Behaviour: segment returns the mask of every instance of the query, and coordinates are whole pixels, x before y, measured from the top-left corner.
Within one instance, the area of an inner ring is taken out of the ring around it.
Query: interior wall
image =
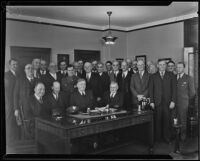
[[[131,58],[136,56],[137,55],[147,55],[147,60],[156,61],[160,58],[171,58],[175,61],[182,61],[183,59],[184,38],[184,32],[183,28],[184,26],[183,22],[178,22],[180,23],[176,23],[165,25],[159,26],[135,31],[127,33],[127,57]]]
[[[70,62],[73,62],[74,58],[74,49],[93,50],[100,50],[100,52],[102,48],[102,44],[99,42],[99,38],[102,36],[102,32],[98,31],[85,30],[79,29],[56,26],[41,24],[32,23],[15,21],[7,20],[6,23],[6,56],[5,58],[7,63],[10,58],[10,46],[38,47],[51,48],[52,50],[51,57],[51,61],[53,61],[57,62],[57,54],[69,54],[70,58]]]
[[[71,28],[49,25],[32,23],[6,20],[6,64],[10,58],[10,46],[38,47],[51,48],[52,50],[51,57],[51,61],[57,62],[57,54],[69,54],[70,58],[70,63],[74,61],[74,49],[91,50],[101,50],[101,60],[104,62],[108,60],[112,60],[116,58],[133,58],[137,55],[147,55],[147,60],[151,60],[155,61],[159,58],[171,58],[175,61],[183,60],[183,53],[184,41],[183,37],[184,33],[183,26],[183,22],[176,23],[134,31],[125,33],[125,32],[112,31],[113,35],[118,37],[115,45],[106,46],[101,39],[101,37],[106,35],[107,32],[96,31],[79,29]],[[7,65],[6,68],[7,71]]]

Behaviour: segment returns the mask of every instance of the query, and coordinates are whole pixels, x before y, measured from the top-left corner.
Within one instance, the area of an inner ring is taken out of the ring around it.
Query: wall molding
[[[28,16],[16,14],[11,14],[7,13],[6,16],[6,20],[11,20],[25,22],[30,22],[34,23],[41,24],[49,25],[66,27],[73,28],[83,29],[87,30],[100,31],[106,31],[109,29],[108,25],[104,26],[100,26],[88,24],[74,22],[58,20],[45,18],[40,17]],[[168,24],[180,22],[182,21],[196,17],[198,17],[198,14],[196,13],[192,13],[190,14],[184,15],[158,21],[156,21],[139,25],[134,26],[126,28],[127,27],[116,26],[112,26],[111,24],[111,30],[116,31],[125,32],[129,32],[142,29],[158,26]]]

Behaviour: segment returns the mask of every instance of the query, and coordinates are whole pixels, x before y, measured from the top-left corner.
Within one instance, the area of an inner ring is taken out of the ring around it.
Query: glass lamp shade
[[[115,44],[115,39],[116,41],[117,37],[107,36],[102,38],[105,42],[106,45],[111,45]]]

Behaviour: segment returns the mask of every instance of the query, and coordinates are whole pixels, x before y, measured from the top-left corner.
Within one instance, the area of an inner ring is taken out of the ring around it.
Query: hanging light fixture
[[[110,29],[110,17],[112,13],[113,12],[109,11],[107,13],[109,17],[109,30],[107,36],[103,37],[102,39],[104,40],[106,45],[110,45],[115,44],[115,39],[116,41],[117,37],[113,37]]]

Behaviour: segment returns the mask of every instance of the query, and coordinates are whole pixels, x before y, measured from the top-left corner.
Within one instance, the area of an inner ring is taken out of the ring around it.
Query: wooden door
[[[96,50],[74,50],[74,60],[76,61],[83,60],[83,62],[90,61],[88,62],[92,62],[94,60],[100,61],[100,51]]]
[[[11,53],[11,58],[13,58],[17,60],[18,60],[19,68],[20,73],[24,71],[24,66],[29,63],[31,64],[33,59],[36,58],[42,59],[47,61],[47,65],[50,61],[50,59],[51,49],[49,48],[45,48],[29,47],[22,47],[16,46],[12,46],[10,47]]]

